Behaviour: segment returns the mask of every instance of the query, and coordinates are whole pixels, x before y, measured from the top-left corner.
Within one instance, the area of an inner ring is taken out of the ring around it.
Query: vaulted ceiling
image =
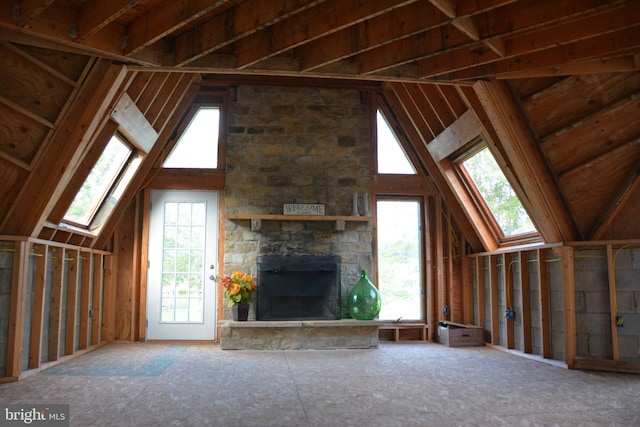
[[[221,73],[296,75],[349,78],[387,81],[396,80],[464,82],[485,78],[518,78],[553,74],[594,72],[600,70],[635,70],[640,33],[638,1],[568,0],[380,0],[358,1],[328,0],[135,0],[7,0],[0,5],[1,39],[86,52],[144,66]]]
[[[13,0],[0,3],[0,234],[22,234],[44,238],[63,233],[55,227],[79,183],[73,169],[87,170],[98,149],[91,143],[98,134],[127,120],[113,111],[128,110],[150,124],[145,131],[159,136],[173,128],[199,85],[242,78],[312,79],[345,85],[378,87],[397,124],[447,200],[465,206],[447,177],[451,167],[446,158],[477,128],[500,155],[499,159],[547,241],[640,237],[640,227],[631,225],[639,207],[640,131],[640,1],[564,0],[381,0],[359,1],[329,0]],[[491,248],[472,213],[453,207],[464,227],[478,234],[485,248]],[[80,235],[79,240],[102,245],[104,240]],[[33,206],[32,217],[15,216]],[[75,138],[74,149],[64,142]]]

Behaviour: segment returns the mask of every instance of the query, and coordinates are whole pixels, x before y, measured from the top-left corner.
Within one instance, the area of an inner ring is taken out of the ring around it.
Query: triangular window
[[[219,128],[220,109],[212,107],[202,107],[196,113],[188,126],[163,164],[164,168],[181,168],[212,169],[217,168],[218,162],[218,150]]]
[[[386,120],[379,110],[377,113],[377,155],[378,173],[385,174],[416,174],[416,171],[397,138]]]

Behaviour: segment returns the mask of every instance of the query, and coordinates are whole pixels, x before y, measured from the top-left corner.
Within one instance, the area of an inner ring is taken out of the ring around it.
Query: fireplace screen
[[[256,319],[265,321],[282,320],[336,320],[341,318],[340,287],[340,256],[321,256],[265,255],[258,257],[258,282],[256,308]]]

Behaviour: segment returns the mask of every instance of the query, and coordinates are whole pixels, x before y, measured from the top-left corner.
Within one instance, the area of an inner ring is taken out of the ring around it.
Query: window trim
[[[490,144],[488,144],[482,136],[478,136],[466,145],[460,150],[451,156],[451,162],[458,177],[464,188],[475,205],[475,207],[489,229],[495,240],[500,247],[505,247],[525,244],[542,242],[542,237],[535,224],[536,231],[508,236],[504,234],[493,213],[481,193],[476,184],[462,163],[474,156],[486,148],[491,154],[503,173],[507,181],[515,193],[521,203],[517,189],[509,179],[500,165],[499,158],[493,151]],[[534,221],[527,212],[532,223]]]
[[[118,172],[112,176],[108,185],[96,204],[95,203],[91,210],[86,224],[66,218],[66,213],[63,217],[61,223],[77,228],[84,231],[92,232],[103,225],[111,212],[111,209],[107,209],[109,200],[127,175],[131,175],[129,182],[135,174],[135,170],[131,170],[132,167],[138,168],[141,162],[135,159],[142,160],[143,157],[135,145],[131,143],[125,135],[121,131],[117,131],[109,137],[109,144],[112,138],[117,138],[119,142],[129,149],[129,155],[123,160],[118,169]],[[91,174],[95,165],[94,164],[82,184],[71,203],[67,209],[68,210]],[[98,219],[100,224],[95,224]]]

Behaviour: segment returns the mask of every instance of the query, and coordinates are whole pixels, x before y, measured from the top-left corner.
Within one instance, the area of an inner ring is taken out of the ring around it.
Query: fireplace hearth
[[[258,272],[258,283],[256,305],[256,320],[263,321],[321,320],[341,320],[340,277],[340,256],[262,255],[257,258]]]

